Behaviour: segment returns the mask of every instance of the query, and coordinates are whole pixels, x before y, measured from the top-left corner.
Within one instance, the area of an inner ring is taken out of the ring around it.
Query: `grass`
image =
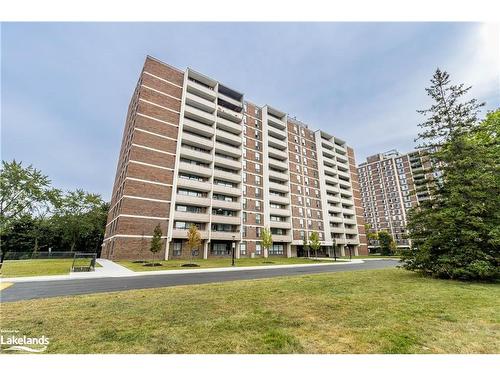
[[[397,269],[385,270],[355,271],[293,277],[288,277],[97,294],[8,303],[2,303],[2,329],[17,329],[21,334],[33,337],[45,335],[50,338],[49,353],[500,353],[499,285],[466,283],[425,278],[410,272]]]
[[[231,258],[212,258],[210,259],[195,259],[191,260],[187,259],[177,259],[165,261],[158,261],[163,265],[159,266],[151,267],[141,263],[135,263],[132,261],[120,261],[116,262],[134,271],[153,271],[164,270],[187,269],[193,269],[186,267],[182,267],[182,265],[191,263],[198,264],[202,268],[231,267]],[[276,265],[299,264],[307,264],[331,262],[334,261],[324,260],[317,260],[302,258],[284,258],[279,257],[275,258],[243,258],[234,260],[237,267],[252,266],[265,266]]]
[[[20,277],[35,276],[58,275],[70,274],[69,273],[74,259],[30,259],[28,260],[8,260],[4,261],[1,270],[0,268],[1,273],[0,277]],[[96,267],[100,267],[100,265],[96,263]]]

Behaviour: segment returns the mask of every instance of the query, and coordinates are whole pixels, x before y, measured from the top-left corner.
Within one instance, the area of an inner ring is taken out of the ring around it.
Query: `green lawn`
[[[8,303],[2,303],[2,329],[18,329],[22,335],[36,337],[44,334],[50,338],[49,353],[500,353],[500,311],[498,307],[500,293],[499,284],[480,284],[424,278],[408,271],[391,270],[355,271],[293,277],[288,277],[108,293]]]
[[[197,259],[193,260],[185,259],[182,260],[178,259],[159,262],[163,265],[159,266],[151,267],[141,263],[135,263],[132,261],[118,261],[118,263],[134,271],[154,271],[163,270],[186,269],[206,268],[231,267],[231,258],[213,258],[209,259]],[[303,258],[289,258],[273,257],[268,259],[262,258],[243,258],[235,260],[235,265],[239,267],[248,266],[265,266],[276,265],[299,264],[309,264],[318,263],[333,262],[333,260],[315,260]],[[182,264],[194,263],[200,266],[192,268],[188,267],[182,267]]]
[[[29,259],[27,260],[5,260],[1,269],[1,277],[17,277],[34,276],[57,275],[69,274],[74,259]],[[97,263],[95,267],[101,267]]]

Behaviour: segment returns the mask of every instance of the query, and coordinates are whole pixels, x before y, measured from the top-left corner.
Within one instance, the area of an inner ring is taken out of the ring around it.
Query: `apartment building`
[[[230,256],[234,245],[237,257],[304,256],[305,252],[302,245],[314,231],[319,232],[322,248],[319,255],[367,254],[367,248],[360,191],[353,149],[342,140],[319,130],[315,131],[278,109],[268,105],[259,106],[245,99],[243,93],[189,68],[183,71],[148,56],[130,103],[125,126],[101,256],[113,259],[143,259],[149,256],[149,244],[155,226],[160,225],[163,235],[163,249],[161,255],[164,259],[191,257],[204,258]],[[202,241],[200,249],[190,252],[186,247],[187,231],[192,224],[197,225]],[[260,240],[262,228],[270,228],[274,245],[269,249],[263,249]]]
[[[369,156],[365,162],[359,165],[358,171],[364,217],[365,222],[370,225],[370,232],[386,231],[392,235],[398,247],[405,248],[410,247],[410,241],[406,235],[407,214],[409,209],[416,207],[423,201],[429,199],[429,180],[433,176],[427,172],[432,164],[424,151],[418,150],[403,155],[394,149],[384,153]],[[377,241],[369,240],[368,248],[377,247]]]

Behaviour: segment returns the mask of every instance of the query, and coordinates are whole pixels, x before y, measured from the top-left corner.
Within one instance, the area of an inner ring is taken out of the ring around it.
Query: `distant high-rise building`
[[[164,240],[162,255],[165,259],[194,256],[204,258],[230,255],[235,245],[237,257],[304,256],[303,241],[318,231],[322,246],[320,253],[324,256],[343,255],[348,249],[354,254],[367,254],[367,248],[354,152],[343,140],[321,131],[312,131],[304,124],[290,117],[284,112],[268,105],[260,107],[244,99],[243,94],[216,80],[190,69],[182,71],[148,56],[129,107],[118,164],[102,252],[103,257],[118,259],[138,259],[147,257],[154,227],[160,224]],[[189,254],[186,246],[187,230],[194,223],[201,234],[202,244],[199,250]],[[262,228],[271,228],[273,246],[267,251],[260,242]]]
[[[392,235],[398,247],[409,247],[410,243],[406,235],[407,211],[415,207],[421,202],[430,198],[429,183],[433,175],[429,171],[431,164],[428,156],[425,151],[415,151],[405,154],[400,154],[396,149],[384,153],[369,156],[366,162],[359,164],[358,171],[365,223],[369,224],[371,232],[386,231]],[[377,247],[377,241],[370,240],[368,246]]]

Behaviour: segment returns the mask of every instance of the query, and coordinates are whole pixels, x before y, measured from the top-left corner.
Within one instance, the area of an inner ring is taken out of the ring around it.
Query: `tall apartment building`
[[[430,167],[429,157],[422,151],[415,151],[405,154],[401,154],[396,150],[392,150],[385,153],[369,156],[365,162],[359,165],[358,171],[363,209],[365,222],[370,225],[372,232],[387,231],[392,235],[398,247],[403,248],[411,246],[407,237],[406,227],[408,210],[415,207],[421,202],[430,198],[428,181],[431,176],[426,172]],[[370,240],[368,247],[376,247],[378,242]]]
[[[230,255],[234,243],[237,257],[304,256],[303,241],[314,231],[319,233],[322,246],[321,255],[345,254],[348,249],[354,254],[367,254],[367,248],[357,173],[353,150],[343,141],[322,131],[312,131],[304,124],[289,117],[286,113],[268,105],[261,107],[245,100],[242,93],[191,69],[181,71],[151,57],[147,57],[128,110],[101,256],[116,259],[138,259],[147,257],[154,227],[160,224],[163,235],[162,257],[166,259],[193,256],[205,258]],[[202,247],[192,255],[186,248],[187,230],[193,223],[197,226],[202,238]],[[262,228],[270,228],[274,245],[267,251],[260,242]]]

